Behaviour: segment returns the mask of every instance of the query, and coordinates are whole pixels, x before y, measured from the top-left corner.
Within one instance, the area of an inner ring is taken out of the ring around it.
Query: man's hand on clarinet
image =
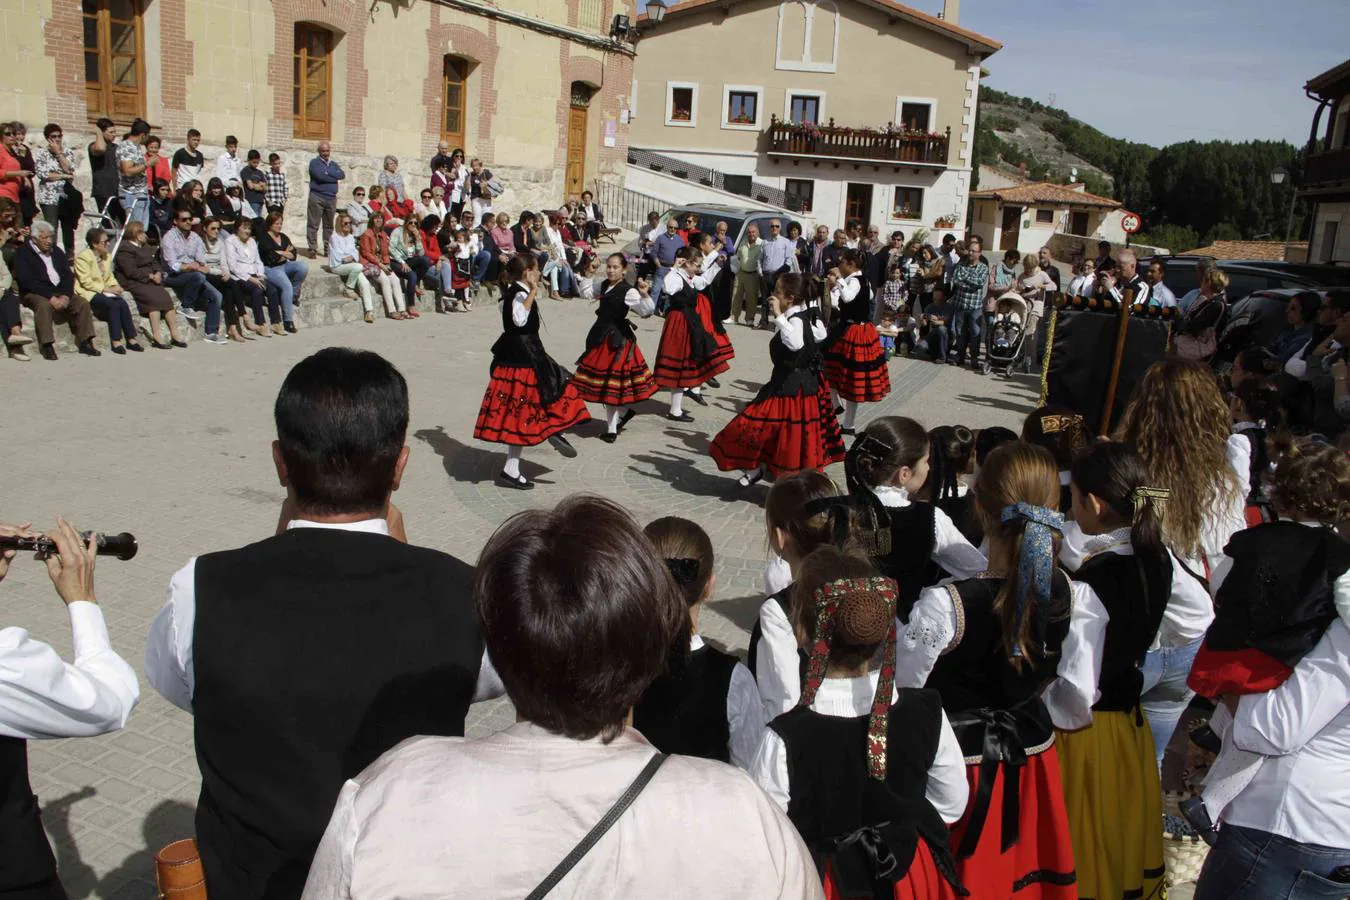
[[[58,516],[58,528],[47,535],[56,545],[58,553],[45,557],[48,573],[58,594],[67,605],[81,601],[96,602],[94,587],[94,572],[97,553],[97,536],[91,534],[87,544],[72,525]]]
[[[31,534],[30,529],[32,523],[25,523],[18,525],[0,524],[0,536],[11,537],[27,536]],[[9,566],[17,551],[11,549],[0,552],[0,580],[4,579],[8,571]]]

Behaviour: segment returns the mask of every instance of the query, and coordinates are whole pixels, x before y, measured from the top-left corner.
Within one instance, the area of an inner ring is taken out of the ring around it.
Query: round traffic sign
[[[1138,232],[1141,226],[1141,219],[1139,215],[1131,212],[1126,212],[1123,216],[1121,222],[1121,226],[1124,231],[1129,234],[1133,234]]]

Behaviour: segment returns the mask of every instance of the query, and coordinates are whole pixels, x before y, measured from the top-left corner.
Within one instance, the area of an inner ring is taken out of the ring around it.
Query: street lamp
[[[1290,242],[1293,224],[1295,203],[1297,191],[1292,190],[1283,252],[1283,261],[1288,261]],[[1277,168],[1270,173],[1270,180],[1272,184],[1278,186],[1283,184],[1287,178],[1289,173],[1284,168]]]
[[[660,0],[651,0],[645,5],[646,13],[650,22],[655,23],[659,23],[663,20],[667,10],[666,4]]]

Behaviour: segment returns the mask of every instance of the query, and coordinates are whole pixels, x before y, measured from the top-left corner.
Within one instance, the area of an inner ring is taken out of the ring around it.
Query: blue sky
[[[1350,0],[1135,0],[1126,4],[1097,0],[962,0],[959,24],[1003,42],[1004,48],[987,60],[985,84],[1005,92],[1053,104],[1110,135],[1159,146],[1178,141],[1285,139],[1299,145],[1306,141],[1315,105],[1303,95],[1306,80],[1350,58]],[[940,10],[942,0],[902,0],[929,13]]]

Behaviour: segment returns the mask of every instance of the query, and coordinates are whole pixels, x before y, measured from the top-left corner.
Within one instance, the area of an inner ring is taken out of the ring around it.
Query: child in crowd
[[[901,621],[906,621],[921,589],[937,582],[935,565],[956,578],[969,578],[988,567],[984,555],[968,542],[945,512],[930,502],[915,502],[912,498],[929,477],[930,440],[920,423],[903,416],[874,419],[858,436],[847,455],[845,468],[849,492],[858,511],[860,540],[883,575],[898,582],[900,596],[897,611]]]
[[[928,900],[967,894],[958,882],[948,842],[947,825],[962,817],[969,794],[960,747],[936,691],[894,687],[896,584],[878,575],[866,560],[825,546],[806,557],[793,600],[794,616],[803,647],[810,649],[809,673],[799,705],[772,721],[750,773],[787,813],[810,850],[823,877],[826,897],[877,897]]]
[[[876,326],[884,356],[887,361],[893,358],[897,350],[897,339],[900,333],[896,320],[896,313],[892,310],[884,310],[881,314],[880,323]]]
[[[454,252],[451,260],[452,268],[452,293],[453,299],[450,305],[452,311],[456,309],[467,312],[472,310],[472,302],[469,292],[471,277],[472,260],[475,253],[471,234],[468,229],[461,226],[455,229],[455,239]]]
[[[749,639],[748,663],[756,678],[767,719],[771,719],[795,706],[800,696],[807,655],[800,651],[790,612],[791,583],[796,580],[803,560],[818,547],[846,542],[849,534],[848,502],[826,475],[813,471],[804,471],[777,481],[770,490],[765,502],[765,516],[769,545],[780,565],[771,562],[765,579],[771,593],[762,605]],[[787,569],[786,576],[778,574],[777,568]]]
[[[991,452],[1002,444],[1018,440],[1018,435],[1010,429],[999,426],[994,426],[981,429],[976,432],[974,445],[976,474],[984,464]]]
[[[833,391],[836,409],[842,409],[841,429],[845,435],[853,435],[858,405],[882,400],[890,393],[890,378],[876,329],[872,322],[871,286],[861,272],[862,258],[858,250],[846,249],[839,256],[838,268],[826,276],[831,307],[829,336],[824,352],[825,376]]]
[[[716,586],[712,540],[700,526],[684,518],[662,517],[648,524],[644,531],[669,570],[689,608],[689,635],[679,635],[668,672],[651,684],[633,710],[633,726],[662,752],[714,759],[748,770],[764,731],[764,714],[754,677],[737,658],[705,643],[697,630],[701,610]]]
[[[919,321],[913,316],[910,304],[900,306],[896,316],[896,325],[898,332],[896,339],[896,349],[906,357],[912,357],[920,350],[925,348],[919,337]]]
[[[1055,462],[1045,449],[1017,441],[993,450],[979,474],[974,491],[979,516],[989,537],[989,572],[923,591],[899,640],[906,652],[897,657],[896,682],[902,687],[928,686],[938,691],[969,765],[966,772],[973,802],[951,832],[960,880],[976,898],[1076,900],[1075,864],[1053,729],[1079,729],[1091,723],[1107,614],[1089,585],[1071,582],[1055,567],[1062,517],[1057,511],[1059,487]]]
[[[746,488],[760,481],[766,473],[774,477],[810,469],[819,470],[844,458],[844,442],[828,396],[821,388],[819,343],[826,338],[826,329],[806,303],[806,282],[802,275],[791,273],[780,275],[769,301],[770,320],[776,330],[768,348],[774,366],[771,376],[752,401],[732,419],[712,441],[709,452],[721,471],[743,470],[738,483]]]
[[[1041,446],[1048,450],[1055,459],[1058,468],[1061,487],[1061,499],[1060,508],[1066,516],[1071,516],[1072,502],[1070,487],[1070,471],[1075,458],[1087,445],[1083,417],[1062,406],[1052,404],[1033,410],[1024,421],[1021,438],[1025,441]]]
[[[939,426],[929,432],[930,447],[929,476],[923,487],[922,497],[944,511],[972,545],[979,546],[983,539],[983,533],[970,496],[966,480],[974,471],[974,433],[963,425]]]
[[[1278,387],[1264,378],[1247,377],[1237,382],[1230,404],[1233,420],[1233,433],[1245,437],[1250,445],[1249,487],[1246,504],[1246,523],[1251,526],[1274,520],[1274,511],[1269,501],[1267,486],[1270,473],[1270,441],[1277,434],[1282,433],[1285,424],[1282,399]]]
[[[649,292],[649,283],[640,277],[632,287],[627,280],[627,258],[621,253],[612,253],[605,260],[605,279],[597,286],[593,277],[599,261],[593,262],[591,268],[580,281],[579,290],[585,299],[597,301],[596,320],[587,334],[585,351],[577,360],[574,381],[582,398],[589,402],[603,404],[606,412],[606,431],[600,438],[608,443],[616,442],[619,434],[636,413],[632,406],[655,395],[656,387],[637,342],[635,331],[629,319],[630,311],[644,318],[653,314],[655,307]]]
[[[886,280],[882,285],[880,291],[880,302],[878,306],[880,314],[883,318],[888,311],[894,314],[905,304],[908,294],[904,270],[899,266],[892,266],[888,271]]]
[[[1021,333],[1022,325],[1022,315],[1015,310],[1015,304],[1009,299],[998,299],[992,321],[991,345],[1006,356]]]
[[[1216,573],[1215,615],[1189,674],[1188,685],[1202,696],[1225,699],[1209,725],[1225,743],[1207,778],[1202,798],[1210,822],[1218,822],[1226,806],[1250,783],[1267,758],[1234,746],[1227,732],[1240,697],[1274,690],[1288,679],[1296,664],[1320,641],[1327,627],[1338,617],[1350,626],[1350,546],[1333,529],[1350,519],[1350,461],[1342,451],[1319,441],[1305,440],[1286,447],[1273,475],[1271,497],[1280,520],[1257,525],[1234,534],[1223,551],[1232,564]],[[1191,808],[1187,817],[1201,828],[1208,823]]]
[[[719,343],[711,318],[711,306],[699,303],[699,295],[710,286],[722,268],[717,262],[703,269],[701,255],[693,248],[686,246],[676,250],[674,265],[666,275],[661,288],[667,311],[653,371],[653,381],[660,387],[670,390],[671,398],[667,419],[685,423],[693,422],[693,417],[683,410],[683,399],[686,394],[698,404],[706,406],[707,402],[701,395],[702,384],[716,385],[716,376],[728,370],[731,357],[730,344]]]
[[[948,301],[948,289],[940,283],[933,286],[930,303],[924,309],[923,317],[926,330],[925,335],[926,345],[929,352],[929,358],[934,362],[941,364],[946,362],[950,340],[950,326],[953,310]]]
[[[1087,728],[1057,731],[1056,740],[1077,869],[1079,895],[1083,897],[1161,897],[1163,868],[1161,788],[1151,729],[1140,713],[1143,678],[1140,666],[1160,627],[1169,600],[1175,591],[1204,592],[1200,583],[1175,565],[1161,538],[1161,520],[1168,491],[1149,487],[1147,468],[1135,449],[1120,443],[1096,443],[1077,456],[1071,467],[1071,491],[1074,520],[1083,537],[1081,564],[1068,560],[1074,581],[1089,584],[1108,613],[1098,686],[1099,695]]]

